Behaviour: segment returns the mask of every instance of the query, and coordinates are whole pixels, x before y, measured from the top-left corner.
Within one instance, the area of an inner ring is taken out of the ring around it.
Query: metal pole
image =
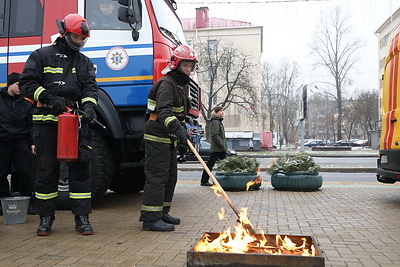
[[[302,121],[301,119],[299,123],[300,125],[300,129],[301,135],[300,137],[301,141],[300,152],[304,152],[304,119],[302,119]]]

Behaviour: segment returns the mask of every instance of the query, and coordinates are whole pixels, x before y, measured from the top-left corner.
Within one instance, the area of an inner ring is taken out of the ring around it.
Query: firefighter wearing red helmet
[[[97,105],[98,93],[98,88],[95,78],[95,70],[91,60],[80,52],[90,34],[90,29],[86,20],[80,14],[69,14],[61,21],[57,20],[60,35],[52,45],[38,49],[31,54],[25,64],[20,81],[20,88],[27,97],[34,100],[37,104],[33,114],[34,132],[34,141],[37,149],[38,169],[37,177],[35,181],[35,192],[37,207],[37,213],[40,217],[40,223],[36,234],[42,236],[49,235],[55,216],[56,199],[58,195],[58,185],[60,164],[57,160],[57,131],[58,115],[67,111],[67,107],[84,111],[79,132],[79,145],[78,160],[73,162],[67,162],[69,175],[69,188],[72,212],[75,216],[75,229],[84,236],[94,233],[88,216],[91,211],[91,182],[89,174],[89,162],[91,155],[89,120],[96,117],[95,109]]]
[[[174,50],[167,66],[163,71],[164,75],[151,89],[148,96],[148,106],[149,118],[145,124],[144,136],[145,150],[145,169],[146,181],[143,194],[141,212],[139,220],[143,222],[143,229],[157,231],[174,231],[174,225],[180,224],[180,219],[171,216],[169,213],[177,180],[177,149],[182,155],[188,151],[187,142],[188,135],[184,125],[184,121],[190,107],[190,102],[188,96],[188,84],[190,80],[189,74],[196,69],[197,57],[193,49],[186,45],[181,45]]]

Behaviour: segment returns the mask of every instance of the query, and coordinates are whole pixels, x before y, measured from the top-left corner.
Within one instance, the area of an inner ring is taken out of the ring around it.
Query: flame
[[[313,244],[311,246],[311,253],[307,247],[307,242],[306,238],[302,238],[302,244],[300,245],[295,244],[290,238],[286,236],[283,238],[279,235],[275,235],[275,243],[269,243],[263,231],[260,229],[261,235],[252,235],[242,226],[246,224],[251,224],[247,217],[247,208],[241,208],[238,224],[234,226],[234,233],[231,233],[230,227],[225,231],[220,233],[215,239],[211,240],[209,234],[206,234],[196,245],[193,249],[194,251],[207,252],[243,253],[260,253],[278,255],[287,254],[291,255],[314,256],[316,255],[316,250]],[[218,214],[220,219],[223,220],[225,211],[222,207],[221,210]]]
[[[224,196],[220,193],[219,188],[218,186],[214,185],[210,187],[212,188],[210,189],[213,189],[216,196],[218,197],[222,197]]]
[[[246,191],[248,191],[251,186],[255,184],[260,184],[262,182],[262,178],[260,174],[261,174],[261,167],[259,167],[257,171],[257,178],[255,180],[251,181],[249,181],[246,185]]]
[[[224,217],[225,211],[223,207],[222,206],[220,212],[218,212],[218,215],[220,220],[224,219]]]
[[[277,159],[272,159],[271,162],[267,168],[269,168],[275,164],[275,160]]]
[[[197,243],[193,249],[194,251],[207,252],[245,253],[260,253],[278,255],[286,254],[308,256],[316,256],[317,251],[313,244],[311,244],[311,253],[307,247],[307,242],[306,238],[302,238],[303,243],[299,246],[293,242],[290,238],[286,236],[283,238],[279,235],[275,235],[275,243],[269,242],[266,237],[263,231],[260,228],[261,235],[255,235],[250,233],[247,226],[249,226],[254,229],[247,216],[247,208],[241,208],[241,211],[239,215],[238,224],[234,226],[234,233],[231,233],[230,227],[215,238],[212,241],[209,234],[205,234],[203,238]],[[262,182],[261,174],[261,168],[258,168],[258,175],[256,180],[248,182],[246,186],[247,191],[251,185]],[[211,187],[217,197],[224,197],[218,186],[214,185]],[[220,220],[225,219],[225,211],[222,206],[218,214]]]

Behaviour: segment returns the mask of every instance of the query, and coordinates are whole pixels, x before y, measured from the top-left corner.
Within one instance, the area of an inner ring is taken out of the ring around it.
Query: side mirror
[[[142,7],[141,0],[118,0],[118,4],[122,5],[118,10],[118,19],[121,21],[129,24],[132,30],[132,37],[134,41],[137,41],[139,37],[139,31],[142,27]]]

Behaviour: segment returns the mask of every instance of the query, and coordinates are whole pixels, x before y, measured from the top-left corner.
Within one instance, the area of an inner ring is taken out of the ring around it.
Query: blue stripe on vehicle
[[[121,44],[121,45],[104,46],[94,47],[85,47],[80,51],[85,52],[94,51],[109,50],[114,47],[121,47],[125,49],[125,50],[129,49],[152,48],[153,46],[153,44],[134,44],[126,45]],[[0,53],[0,57],[13,56],[28,56],[33,52],[31,51],[17,51],[19,52]]]

